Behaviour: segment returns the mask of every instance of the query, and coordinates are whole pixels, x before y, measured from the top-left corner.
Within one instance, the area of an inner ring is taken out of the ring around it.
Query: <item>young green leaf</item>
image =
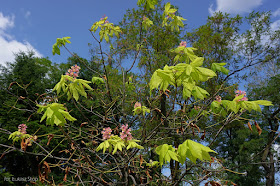
[[[193,97],[197,100],[198,99],[204,100],[203,99],[207,97],[208,94],[209,96],[209,93],[205,90],[201,88],[198,86],[194,86],[193,91],[192,89],[192,93]]]
[[[229,72],[230,71],[223,66],[227,64],[225,63],[212,63],[211,68],[214,72],[218,71],[224,73],[222,74],[228,75]]]
[[[145,164],[149,167],[157,167],[161,164],[157,161],[154,161],[150,160],[150,162]]]
[[[155,151],[156,151],[156,152],[159,156],[159,160],[161,167],[164,163],[169,162],[170,162],[171,158],[172,159],[176,161],[179,161],[177,153],[176,153],[174,148],[171,145],[165,144],[158,146]]]
[[[268,106],[273,106],[273,105],[271,101],[263,100],[255,100],[257,101],[252,101],[255,103],[259,105]]]
[[[66,43],[72,43],[68,40],[72,37],[64,37],[62,38],[57,38],[56,43],[53,45],[52,50],[53,55],[57,54],[60,55],[60,49],[63,45],[64,47]]]
[[[207,160],[210,161],[211,159],[209,153],[210,152],[212,152],[217,153],[209,148],[199,143],[195,142],[191,140],[186,140],[182,145],[180,148],[180,153],[179,150],[179,146],[178,149],[178,154],[182,156],[180,159],[181,164],[182,163],[185,156],[189,158],[193,163],[196,163],[196,160],[199,159],[203,161],[203,160]]]
[[[70,121],[75,121],[76,119],[69,114],[66,110],[62,104],[54,103],[44,106],[42,105],[37,105],[39,108],[37,112],[39,113],[44,112],[44,114],[41,119],[40,122],[41,122],[45,119],[46,119],[46,123],[47,125],[51,125],[55,124],[59,126],[64,126],[66,122],[65,118]]]
[[[14,131],[16,132],[11,133],[8,138],[8,140],[12,139],[13,141],[14,142],[15,142],[19,141],[23,139],[29,138],[32,136],[28,134],[24,134],[19,131]]]

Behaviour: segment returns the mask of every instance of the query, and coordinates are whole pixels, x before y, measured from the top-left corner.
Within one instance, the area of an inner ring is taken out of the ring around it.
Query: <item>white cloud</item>
[[[0,13],[0,30],[5,30],[10,27],[12,27],[10,28],[14,27],[14,16],[9,16],[5,17],[2,13],[1,11]]]
[[[38,57],[42,57],[42,55],[28,42],[27,41],[21,42],[14,40],[7,40],[3,37],[0,36],[0,64],[2,64],[2,65],[6,62],[12,62],[14,59],[14,54],[21,51],[34,51],[36,56]]]
[[[5,62],[13,62],[14,58],[14,54],[23,51],[23,52],[30,51],[34,51],[36,56],[41,57],[42,57],[42,54],[38,53],[40,52],[34,48],[28,41],[24,41],[22,42],[18,41],[11,35],[7,32],[7,29],[12,28],[15,26],[14,22],[15,16],[4,16],[2,12],[0,12],[0,64],[5,65]]]
[[[279,7],[276,11],[272,12],[272,16],[275,17],[276,17],[280,16],[280,9]]]
[[[216,0],[216,5],[217,5],[216,9],[213,9],[213,5],[212,3],[208,9],[211,15],[215,12],[220,11],[229,13],[238,14],[247,13],[251,11],[255,8],[261,5],[263,0]]]
[[[270,26],[272,31],[275,31],[280,29],[280,19],[272,23],[271,24]]]
[[[25,19],[28,19],[30,17],[31,13],[30,11],[26,11],[24,15]]]

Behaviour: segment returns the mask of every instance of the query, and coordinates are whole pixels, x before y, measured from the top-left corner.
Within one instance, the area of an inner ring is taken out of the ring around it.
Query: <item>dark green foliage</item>
[[[15,61],[11,63],[7,63],[7,67],[1,66],[1,72],[0,104],[0,127],[8,131],[13,132],[18,130],[18,125],[23,123],[27,125],[27,133],[31,135],[37,131],[36,135],[51,133],[55,133],[54,129],[39,125],[40,116],[35,114],[36,110],[36,105],[35,100],[39,103],[44,101],[45,96],[42,94],[53,88],[54,84],[59,78],[55,75],[61,73],[56,66],[51,63],[47,58],[40,58],[34,57],[34,53],[30,52],[31,53],[18,53],[15,57]],[[7,152],[7,154],[4,153],[0,161],[1,165],[5,170],[11,172],[16,177],[33,176],[37,176],[38,172],[38,163],[41,161],[42,157],[31,156],[21,152],[11,151],[8,149],[1,146],[1,152]],[[0,144],[11,145],[13,144],[12,140],[8,140],[9,134],[3,131],[0,137]],[[27,147],[28,151],[39,151],[38,146]],[[42,138],[41,142],[46,144],[48,140],[46,135],[46,139]],[[18,143],[14,145],[20,148]],[[53,148],[51,144],[48,148]]]

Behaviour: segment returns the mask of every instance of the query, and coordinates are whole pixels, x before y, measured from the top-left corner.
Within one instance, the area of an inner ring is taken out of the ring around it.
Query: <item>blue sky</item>
[[[108,16],[110,22],[116,24],[121,20],[127,9],[137,7],[137,0],[84,0],[80,1],[74,0],[61,0],[57,1],[51,0],[46,1],[40,0],[0,0],[1,4],[0,9],[0,65],[7,61],[13,61],[13,54],[20,50],[25,51],[32,48],[38,56],[48,57],[54,62],[65,62],[69,55],[66,51],[62,51],[62,56],[52,56],[51,50],[56,38],[61,37],[70,36],[72,44],[68,48],[85,58],[90,58],[88,43],[95,43],[88,30],[94,22],[98,20],[104,15]],[[280,26],[280,0],[197,0],[193,1],[185,0],[170,0],[171,4],[175,5],[179,7],[179,11],[183,17],[188,20],[184,22],[188,25],[188,29],[193,29],[205,23],[208,15],[218,10],[234,14],[240,14],[245,17],[251,10],[260,11],[270,11],[273,13],[272,26],[276,27]]]

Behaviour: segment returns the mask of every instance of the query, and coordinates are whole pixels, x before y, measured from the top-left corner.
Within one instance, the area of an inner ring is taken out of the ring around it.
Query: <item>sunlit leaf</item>
[[[69,114],[66,110],[62,104],[54,103],[44,106],[42,105],[36,105],[39,107],[38,112],[39,113],[44,112],[44,114],[41,119],[40,122],[41,122],[45,119],[46,119],[46,123],[47,125],[51,125],[55,124],[59,126],[64,126],[66,123],[66,119],[70,121],[75,121],[76,119]]]

